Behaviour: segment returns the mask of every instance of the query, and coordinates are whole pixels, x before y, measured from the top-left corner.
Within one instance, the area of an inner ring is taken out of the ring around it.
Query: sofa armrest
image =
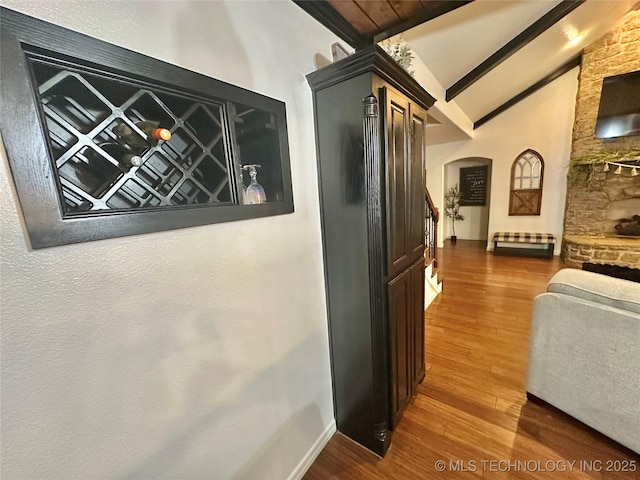
[[[640,338],[640,316],[634,313],[573,296],[555,293],[543,293],[534,300],[527,381],[526,388],[528,392],[543,400],[640,454]]]
[[[630,281],[591,272],[567,268],[556,273],[549,282],[547,292],[565,294],[628,311],[640,314],[640,284]]]

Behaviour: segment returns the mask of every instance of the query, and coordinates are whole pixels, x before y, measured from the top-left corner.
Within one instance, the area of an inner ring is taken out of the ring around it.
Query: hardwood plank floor
[[[484,251],[484,242],[460,241],[440,251],[440,273],[444,278],[444,289],[425,313],[427,376],[394,432],[392,446],[383,460],[339,433],[332,438],[305,476],[304,480],[347,479],[544,479],[640,479],[640,472],[606,472],[607,462],[634,461],[640,471],[640,458],[623,449],[558,411],[526,400],[525,387],[532,299],[545,290],[548,281],[554,273],[565,266],[556,257],[552,260],[494,256]],[[438,472],[434,464],[441,459],[445,461],[446,471]],[[460,466],[472,471],[451,471],[457,460]],[[610,463],[614,469],[622,464]]]

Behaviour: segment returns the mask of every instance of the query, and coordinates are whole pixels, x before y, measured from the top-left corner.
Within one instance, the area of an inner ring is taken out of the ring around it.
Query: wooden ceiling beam
[[[555,7],[525,30],[510,41],[462,78],[446,90],[446,101],[450,101],[522,48],[579,6],[587,0],[563,0]]]
[[[475,122],[473,126],[474,130],[508,109],[535,92],[581,64],[582,52],[548,75],[509,100],[491,112]]]

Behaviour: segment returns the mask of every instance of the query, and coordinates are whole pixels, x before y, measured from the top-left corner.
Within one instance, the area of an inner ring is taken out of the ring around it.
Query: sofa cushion
[[[566,268],[556,273],[549,282],[547,291],[570,295],[628,311],[640,314],[640,284],[630,281],[607,276],[592,272]]]

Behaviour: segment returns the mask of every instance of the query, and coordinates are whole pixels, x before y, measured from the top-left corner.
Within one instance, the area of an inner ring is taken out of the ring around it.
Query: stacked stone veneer
[[[562,247],[562,256],[565,262],[571,265],[580,266],[584,263],[608,264],[640,268],[640,253],[638,253],[637,244],[638,240],[632,239],[623,239],[619,242],[609,242],[610,239],[591,237],[577,237],[565,237]]]
[[[580,265],[584,262],[607,263],[640,268],[640,239],[629,238],[616,240],[607,211],[610,203],[628,199],[640,198],[640,176],[630,177],[630,169],[624,169],[623,175],[615,175],[613,167],[609,173],[600,172],[593,175],[590,182],[579,182],[569,185],[565,213],[562,258],[569,264]],[[640,4],[639,2],[618,27],[586,48],[583,54],[576,105],[572,147],[572,158],[579,158],[595,152],[622,151],[640,147],[640,137],[625,137],[617,139],[597,139],[594,135],[603,77],[640,70]]]

